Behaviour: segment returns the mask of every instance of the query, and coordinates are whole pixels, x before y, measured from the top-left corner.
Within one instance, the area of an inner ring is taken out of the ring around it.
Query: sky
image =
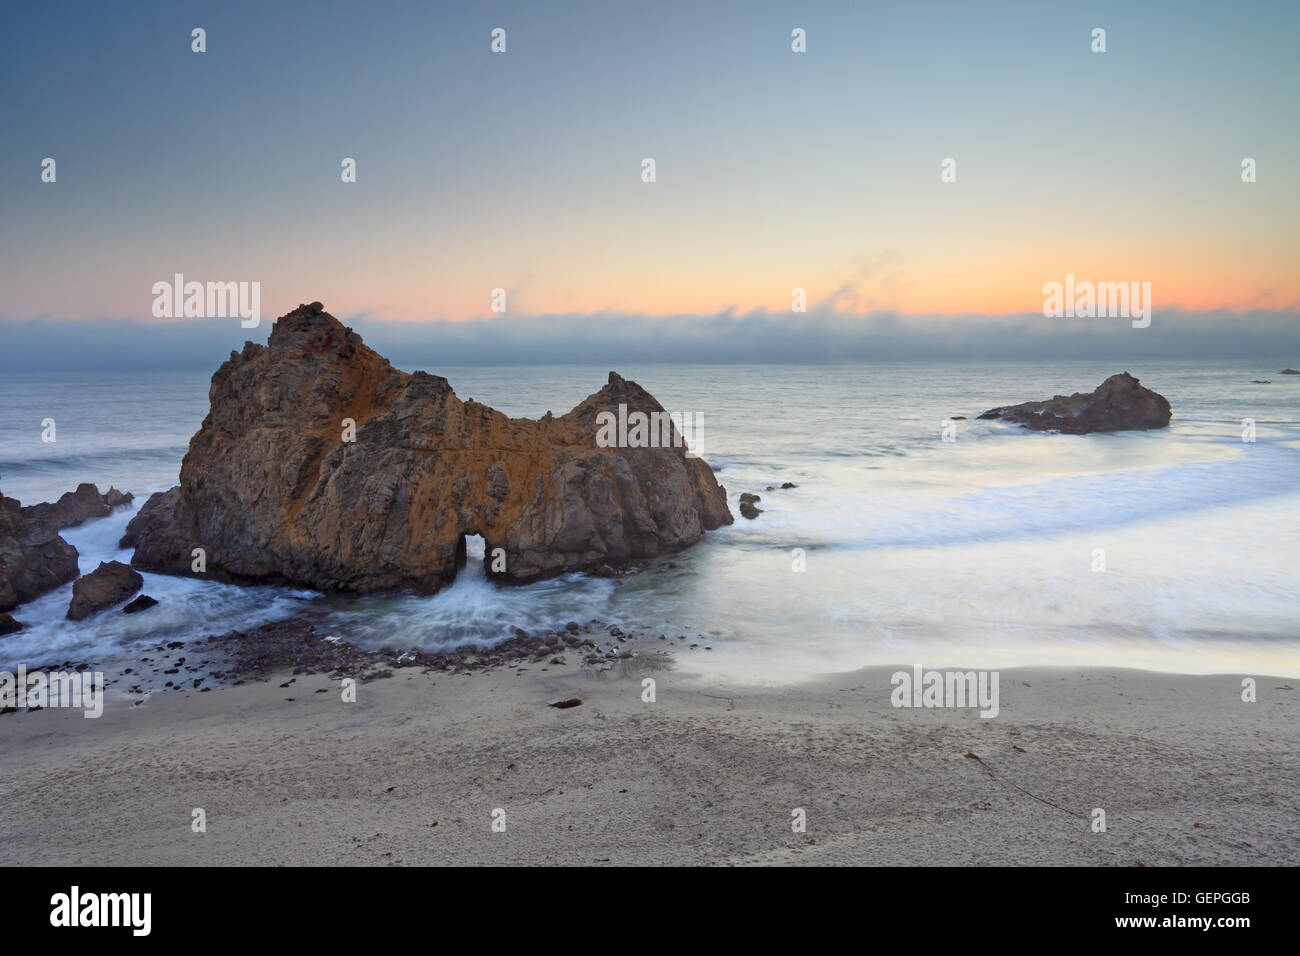
[[[1041,314],[1047,281],[1150,281],[1155,321],[1291,329],[1300,314],[1300,2],[1276,2],[630,3],[222,2],[45,3],[0,5],[0,334],[41,360],[84,341],[84,329],[188,324],[197,343],[220,321],[225,338],[257,337],[225,319],[155,319],[153,284],[181,272],[190,281],[259,281],[265,319],[317,299],[342,320],[384,328],[465,323],[488,333],[586,329],[661,329],[685,342],[723,317],[799,329],[791,291],[801,287],[822,331],[860,337],[884,321],[1015,328]],[[341,182],[342,159],[356,160],[356,183]],[[1243,158],[1255,159],[1257,182],[1241,182]],[[792,29],[806,31],[806,53],[791,52]],[[57,181],[41,181],[43,158],[56,159]],[[206,30],[206,53],[191,51],[193,28]],[[506,52],[492,53],[492,29],[506,30]],[[494,289],[506,290],[506,315],[492,312]],[[655,182],[642,181],[642,159],[655,159]],[[1106,53],[1092,52],[1096,27],[1106,30]],[[940,181],[943,160],[955,160],[955,182]],[[156,342],[183,342],[170,328]]]

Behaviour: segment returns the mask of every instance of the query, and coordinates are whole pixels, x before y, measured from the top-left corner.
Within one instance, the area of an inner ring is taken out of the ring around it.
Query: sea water
[[[1300,673],[1300,379],[1260,363],[1147,363],[1126,369],[1170,400],[1175,416],[1168,430],[1081,436],[1040,433],[975,417],[986,408],[1093,389],[1122,363],[1059,362],[1046,364],[625,365],[616,370],[647,388],[666,408],[702,422],[703,454],[726,489],[737,522],[621,584],[576,573],[521,588],[492,584],[475,562],[437,596],[326,597],[304,589],[250,587],[145,573],[145,590],[161,603],[142,615],[110,610],[80,623],[64,620],[71,584],[15,611],[27,629],[0,641],[0,664],[104,659],[147,641],[192,640],[303,612],[318,618],[318,631],[366,645],[444,649],[595,618],[671,641],[683,666],[740,680],[781,683],[873,664],[1127,666],[1191,673]],[[186,447],[207,411],[208,372],[8,373],[0,382],[0,490],[27,503],[54,499],[84,480],[136,493],[134,507],[64,532],[86,573],[103,560],[130,560],[116,545],[126,523],[149,493],[175,484]],[[447,367],[402,362],[447,376],[457,392],[517,417],[561,414],[603,385],[608,369],[591,366]],[[759,518],[741,518],[736,502],[743,491],[761,495]],[[45,419],[55,420],[55,442],[42,441]]]

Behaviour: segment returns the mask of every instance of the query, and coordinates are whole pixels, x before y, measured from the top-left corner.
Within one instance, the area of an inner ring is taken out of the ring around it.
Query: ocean
[[[1241,363],[1152,363],[1126,368],[1173,404],[1173,424],[1163,431],[1078,436],[1037,433],[975,416],[990,407],[1091,390],[1122,364],[1078,361],[1034,364],[643,365],[616,369],[648,389],[666,408],[703,418],[702,453],[726,488],[737,522],[622,584],[577,574],[523,587],[492,585],[473,562],[451,587],[434,596],[329,597],[305,590],[236,586],[145,573],[145,591],[162,603],[142,615],[110,611],[78,624],[64,620],[71,584],[14,611],[27,629],[0,640],[0,666],[109,658],[160,639],[189,641],[303,612],[319,616],[318,629],[364,645],[439,650],[594,618],[667,639],[679,650],[679,666],[743,683],[786,683],[872,664],[987,667],[1119,665],[1173,672],[1300,675],[1300,376],[1280,376],[1278,367]],[[7,373],[0,382],[0,491],[27,504],[55,499],[84,480],[132,492],[138,509],[150,493],[175,484],[188,442],[207,412],[209,372]],[[606,366],[446,367],[394,362],[446,375],[456,391],[516,417],[563,413],[605,383]],[[83,573],[110,559],[130,560],[116,545],[133,509],[62,533],[78,549]],[[757,520],[740,518],[737,501],[743,491],[761,495]],[[55,442],[41,441],[46,418],[55,421]],[[1243,442],[1243,419],[1254,421],[1255,442]]]

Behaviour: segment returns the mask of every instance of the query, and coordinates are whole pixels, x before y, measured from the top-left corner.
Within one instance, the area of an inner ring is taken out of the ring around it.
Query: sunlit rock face
[[[489,575],[514,583],[652,557],[686,547],[732,519],[724,493],[705,461],[689,456],[680,441],[667,447],[603,447],[599,415],[662,414],[662,406],[641,387],[610,372],[608,383],[564,416],[514,420],[483,404],[459,399],[446,379],[422,372],[404,373],[362,343],[361,338],[313,302],[278,319],[266,346],[248,343],[213,374],[210,411],[184,459],[180,486],[153,496],[128,527],[122,546],[135,548],[134,567],[189,575],[201,560],[203,573],[230,581],[291,583],[328,591],[369,592],[401,588],[430,592],[451,581],[464,557],[463,536],[483,536]]]

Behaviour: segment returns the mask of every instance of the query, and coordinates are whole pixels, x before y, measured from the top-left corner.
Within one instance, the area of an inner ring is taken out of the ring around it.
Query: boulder
[[[74,582],[72,598],[67,613],[67,619],[82,620],[94,614],[123,602],[143,586],[143,578],[139,573],[120,561],[102,562],[96,570]]]
[[[465,535],[482,535],[486,544],[485,571],[495,580],[518,582],[635,561],[686,547],[732,519],[724,491],[705,462],[688,456],[674,425],[668,447],[606,447],[598,441],[604,412],[623,420],[623,413],[664,414],[662,406],[642,388],[611,371],[606,385],[563,416],[516,420],[473,400],[461,401],[445,377],[397,370],[315,302],[278,319],[265,346],[248,342],[213,374],[210,412],[189,445],[178,488],[151,497],[128,527],[122,544],[136,548],[132,565],[144,569],[189,575],[193,548],[205,549],[207,575],[226,581],[294,584],[332,592],[362,593],[407,588],[427,594],[450,582],[466,560]],[[493,567],[497,548],[504,550],[505,571]]]
[[[758,509],[754,504],[761,500],[760,496],[750,493],[741,493],[739,501],[739,509],[742,517],[752,520],[762,513],[762,509]]]
[[[1288,368],[1281,371],[1280,374],[1293,375],[1300,375],[1300,370]]]
[[[1000,419],[1018,423],[1030,429],[1058,431],[1071,434],[1128,430],[1143,430],[1167,427],[1171,419],[1170,403],[1162,396],[1140,385],[1140,381],[1128,372],[1110,376],[1092,393],[1076,393],[1070,396],[1057,395],[1051,400],[994,408],[979,415],[980,419]]]
[[[130,503],[133,499],[133,494],[120,492],[112,487],[104,494],[99,493],[97,487],[90,483],[81,483],[75,491],[66,493],[53,503],[41,503],[22,508],[23,514],[30,520],[44,523],[57,530],[77,526],[88,520],[109,515],[116,508]]]
[[[142,594],[129,602],[123,609],[123,613],[131,614],[140,612],[157,605],[160,602],[148,595]]]
[[[74,579],[78,573],[78,554],[75,548],[59,536],[55,527],[27,516],[18,500],[0,496],[0,612],[8,611]]]
[[[17,621],[8,613],[0,613],[0,636],[6,635],[23,630],[23,625]]]

